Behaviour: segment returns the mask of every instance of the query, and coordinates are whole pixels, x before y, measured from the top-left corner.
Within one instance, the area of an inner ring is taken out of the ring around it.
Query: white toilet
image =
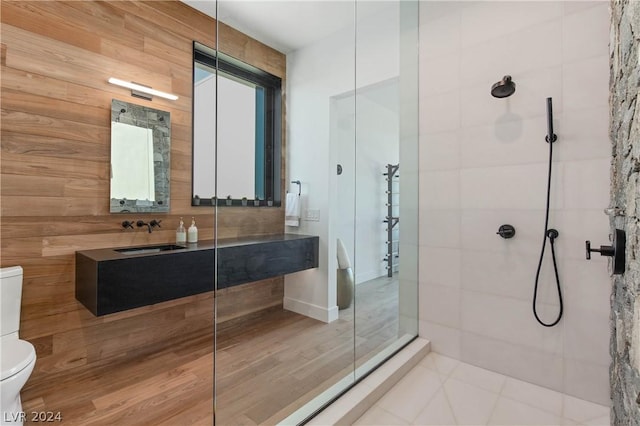
[[[27,381],[35,365],[36,357],[35,349],[31,343],[19,339],[20,313],[21,305],[23,270],[19,265],[0,269],[0,357],[1,376],[0,387],[0,425],[22,425],[25,419],[22,410],[20,395],[20,391]]]

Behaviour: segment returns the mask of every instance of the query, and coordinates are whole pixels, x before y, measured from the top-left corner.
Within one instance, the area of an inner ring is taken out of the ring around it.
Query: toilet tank
[[[20,316],[22,289],[23,269],[19,266],[0,268],[0,330],[2,336],[16,332],[18,332],[20,323]]]

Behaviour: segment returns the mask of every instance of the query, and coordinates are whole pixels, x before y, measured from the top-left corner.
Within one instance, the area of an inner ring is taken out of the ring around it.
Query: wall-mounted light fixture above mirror
[[[271,200],[273,205],[280,206],[281,164],[281,93],[282,79],[194,41],[193,129],[193,205],[211,205],[217,200],[218,205],[242,205],[241,198]]]
[[[108,81],[109,83],[130,89],[132,96],[139,97],[144,99],[151,100],[153,96],[156,96],[171,100],[177,100],[178,96],[173,94],[160,91],[148,86],[143,85],[138,83],[130,82],[111,77]]]
[[[168,212],[170,197],[170,166],[171,134],[170,113],[168,112],[113,99],[111,107],[111,172],[110,213],[139,212]]]

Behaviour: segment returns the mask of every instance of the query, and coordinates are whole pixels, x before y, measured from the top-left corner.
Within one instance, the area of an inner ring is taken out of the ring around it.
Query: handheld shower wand
[[[545,138],[549,145],[549,151],[548,174],[546,200],[545,220],[543,241],[539,260],[536,273],[533,300],[533,312],[536,319],[540,324],[546,327],[553,327],[559,322],[563,314],[563,300],[554,246],[555,240],[559,236],[559,232],[555,229],[549,229],[549,219],[550,201],[553,148],[553,143],[557,140],[557,136],[554,132],[553,125],[552,97],[547,98],[547,135]],[[546,246],[547,238],[549,239],[552,257],[559,302],[559,312],[557,317],[552,323],[546,323],[541,320],[537,312],[537,305],[538,283]]]

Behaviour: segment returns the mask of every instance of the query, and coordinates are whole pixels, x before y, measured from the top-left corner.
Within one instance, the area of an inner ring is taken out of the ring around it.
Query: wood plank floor
[[[210,333],[201,333],[183,337],[181,341],[168,342],[161,347],[149,348],[143,353],[69,377],[61,376],[54,381],[34,387],[26,386],[22,396],[24,412],[52,411],[61,413],[65,425],[164,425],[213,425],[214,407],[214,356],[216,365],[216,425],[233,425],[275,424],[343,377],[359,365],[396,340],[398,332],[398,281],[384,277],[359,285],[356,290],[356,306],[340,311],[340,319],[327,324],[278,308],[273,308],[259,314],[227,322],[218,326],[217,350],[214,355],[213,324]],[[353,328],[354,317],[357,325],[357,334]]]

